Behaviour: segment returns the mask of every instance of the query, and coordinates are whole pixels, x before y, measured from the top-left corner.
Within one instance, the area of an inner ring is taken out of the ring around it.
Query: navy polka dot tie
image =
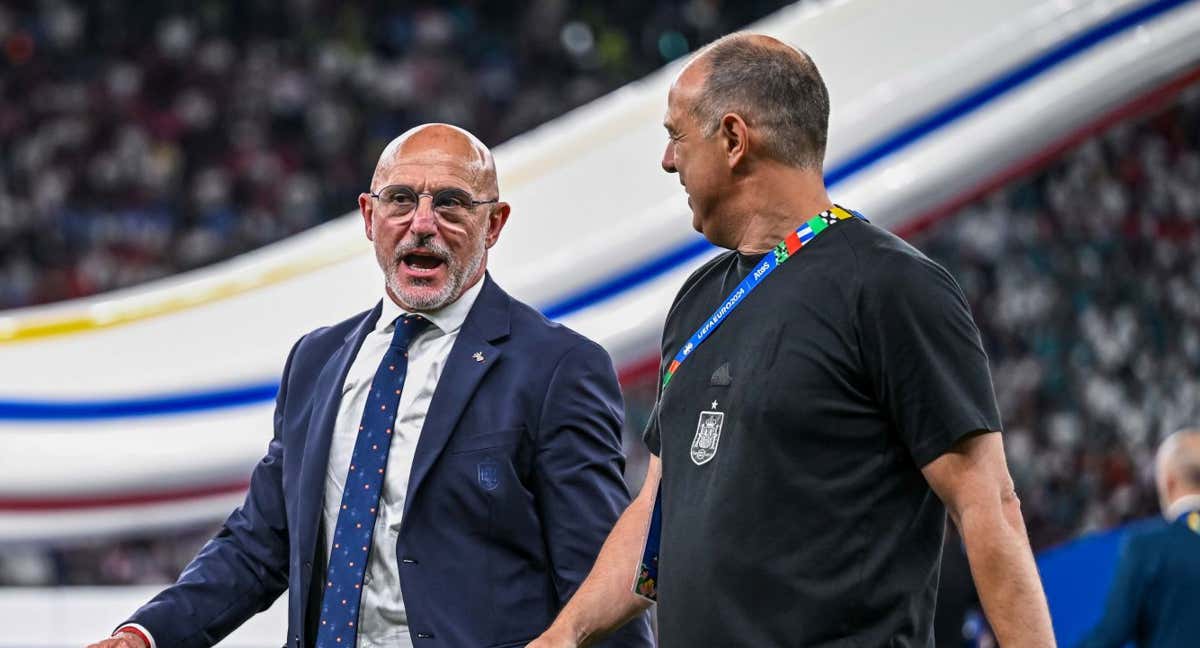
[[[411,340],[430,323],[418,315],[406,315],[397,319],[392,340],[373,379],[348,470],[333,539],[322,604],[321,618],[316,645],[320,648],[352,647],[356,645],[359,608],[366,565],[368,560],[396,414],[407,371],[407,349]]]

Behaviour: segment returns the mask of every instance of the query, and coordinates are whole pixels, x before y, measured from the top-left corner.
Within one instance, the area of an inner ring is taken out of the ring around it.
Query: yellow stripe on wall
[[[104,304],[103,313],[95,306],[81,308],[77,311],[42,317],[34,315],[20,318],[0,316],[0,343],[21,342],[104,329],[171,314],[218,301],[276,284],[340,263],[364,253],[364,248],[357,246],[350,246],[354,248],[327,253],[322,256],[284,264],[261,271],[252,276],[231,277],[188,290],[175,289],[165,290],[159,298],[131,297]]]

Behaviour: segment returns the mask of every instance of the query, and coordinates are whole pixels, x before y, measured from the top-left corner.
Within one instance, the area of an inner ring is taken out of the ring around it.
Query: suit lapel
[[[419,488],[448,441],[463,412],[482,379],[501,356],[502,349],[492,344],[509,334],[510,298],[491,279],[489,275],[485,275],[483,288],[467,317],[450,353],[433,395],[415,451],[407,489],[402,520],[408,519],[409,509]]]
[[[314,405],[314,411],[309,423],[298,492],[301,493],[298,526],[300,555],[306,559],[315,556],[315,544],[317,536],[319,515],[322,510],[328,459],[334,427],[342,396],[342,389],[349,370],[366,336],[374,327],[381,313],[381,303],[365,316],[363,320],[348,333],[341,347],[331,356],[318,376],[313,393],[318,400]]]

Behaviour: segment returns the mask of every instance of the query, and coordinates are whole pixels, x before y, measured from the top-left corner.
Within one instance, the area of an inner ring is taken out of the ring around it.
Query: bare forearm
[[[551,626],[530,648],[571,648],[591,645],[649,608],[649,602],[633,594],[632,588],[661,475],[661,466],[657,458],[651,457],[642,491],[621,516],[606,540],[590,573]]]
[[[1036,568],[1016,496],[1012,496],[1005,501],[989,506],[977,506],[964,511],[956,520],[963,538],[973,577],[986,615],[1001,646],[1053,647],[1055,643],[1047,603]]]

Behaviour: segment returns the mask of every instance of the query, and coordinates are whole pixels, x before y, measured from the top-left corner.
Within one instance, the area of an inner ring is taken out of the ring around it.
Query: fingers
[[[125,632],[90,645],[86,648],[148,648],[138,635]]]

